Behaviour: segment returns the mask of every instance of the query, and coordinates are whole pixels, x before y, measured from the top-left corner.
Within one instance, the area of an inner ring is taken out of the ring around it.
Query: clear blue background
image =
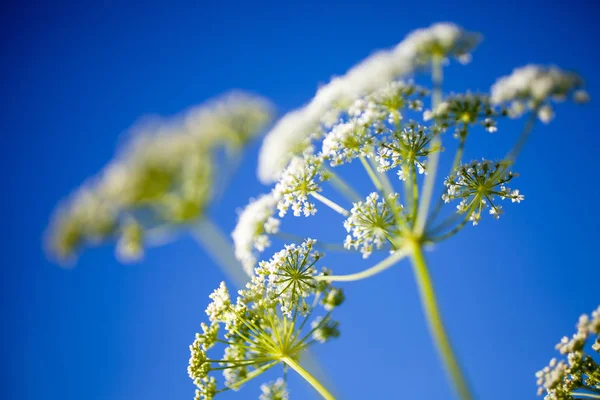
[[[599,12],[593,1],[467,2],[463,1],[323,2],[127,2],[34,2],[25,0],[1,5],[2,189],[0,204],[6,222],[2,242],[0,398],[9,399],[192,399],[194,387],[186,374],[188,346],[204,315],[208,295],[224,277],[189,237],[149,252],[144,263],[126,267],[115,261],[111,245],[85,252],[74,270],[63,270],[47,261],[41,247],[41,237],[56,202],[109,161],[122,133],[143,113],[172,114],[231,88],[249,89],[271,98],[283,112],[305,103],[319,84],[344,71],[376,49],[393,46],[410,30],[448,19],[486,35],[469,67],[452,66],[448,72],[450,90],[487,89],[498,77],[527,62],[552,63],[579,71],[587,80],[592,102],[584,107],[561,105],[554,123],[535,132],[517,165],[521,175],[515,184],[527,197],[522,205],[506,206],[506,215],[497,222],[488,218],[477,228],[470,227],[428,254],[447,326],[478,399],[535,399],[535,374],[554,354],[553,347],[563,334],[571,334],[578,315],[599,305],[597,181],[599,86]],[[347,301],[337,314],[342,323],[343,336],[317,350],[340,399],[447,399],[452,395],[428,336],[409,264],[403,263],[385,273],[346,287]],[[211,214],[229,232],[236,222],[235,209],[266,189],[254,179],[258,142],[251,147],[231,189]],[[495,135],[479,134],[466,154],[472,158],[502,156],[516,135],[516,125],[508,124]],[[305,231],[342,239],[344,235],[338,217],[323,209],[318,219],[302,221]],[[339,273],[367,267],[358,256],[347,260],[332,254],[325,262]],[[313,399],[317,395],[297,378],[290,383],[294,399]],[[257,398],[259,381],[223,398]],[[365,175],[354,184],[366,193]]]

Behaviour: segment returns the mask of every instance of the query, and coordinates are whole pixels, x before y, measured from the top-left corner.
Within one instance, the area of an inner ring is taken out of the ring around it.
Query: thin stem
[[[280,360],[283,362],[295,371],[307,381],[324,399],[329,400],[335,400],[335,398],[321,383],[299,364],[290,357],[284,357]]]
[[[389,268],[394,265],[403,258],[408,255],[408,251],[398,250],[395,253],[389,256],[374,266],[360,272],[346,275],[320,276],[315,277],[316,280],[322,280],[330,282],[333,281],[344,281],[344,282],[361,280],[375,275]]]
[[[435,182],[441,145],[441,140],[438,134],[431,140],[430,147],[430,151],[427,163],[427,173],[423,187],[421,199],[415,224],[414,232],[418,236],[424,231]],[[442,58],[435,55],[432,59],[432,77],[434,88],[432,98],[432,109],[435,110],[442,100],[442,91],[443,73]]]
[[[505,160],[508,164],[513,164],[522,150],[529,136],[532,131],[534,126],[537,119],[537,107],[532,110],[518,139],[511,151],[506,155]]]
[[[367,160],[374,171],[379,180],[382,184],[384,193],[387,194],[393,193],[393,188],[391,182],[388,177],[385,173],[378,170],[372,158],[368,158]]]
[[[385,194],[383,185],[379,178],[371,166],[362,154],[359,158],[361,162],[368,174],[372,182],[378,191]]]
[[[228,238],[216,224],[208,218],[204,218],[196,224],[192,225],[191,232],[193,236],[203,249],[215,263],[221,267],[222,269],[238,287],[244,287],[249,280],[249,276],[245,273],[243,268],[239,262],[234,256],[232,249],[232,245]]]
[[[335,211],[340,214],[344,216],[348,216],[349,215],[349,211],[340,206],[336,203],[329,199],[316,192],[311,192],[310,195]]]
[[[329,180],[334,188],[347,198],[350,202],[354,203],[360,201],[361,199],[360,195],[345,181],[336,174],[328,167],[325,166],[323,167],[330,179]]]
[[[574,393],[571,395],[578,396],[589,398],[600,399],[600,395],[598,395],[590,393]]]
[[[437,350],[444,364],[445,369],[450,377],[455,390],[462,400],[472,399],[468,386],[459,365],[444,327],[439,310],[434,289],[424,256],[422,252],[421,244],[415,243],[412,246],[411,258],[413,266],[422,304],[429,328],[430,333],[433,337]]]

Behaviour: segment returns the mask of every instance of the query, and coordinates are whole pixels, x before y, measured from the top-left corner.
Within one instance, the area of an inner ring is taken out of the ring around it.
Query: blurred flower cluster
[[[174,117],[165,119],[147,119],[133,128],[130,140],[99,174],[78,188],[56,211],[47,234],[47,245],[52,254],[62,262],[70,262],[81,248],[113,240],[117,240],[116,253],[123,262],[139,259],[143,255],[144,245],[160,240],[165,233],[177,225],[192,223],[203,217],[228,172],[236,163],[245,144],[263,130],[271,119],[272,107],[267,101],[259,97],[241,92],[233,92],[190,109]]]

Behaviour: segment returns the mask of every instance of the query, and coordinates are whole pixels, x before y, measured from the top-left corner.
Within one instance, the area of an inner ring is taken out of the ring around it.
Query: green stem
[[[411,258],[414,272],[419,290],[421,301],[428,324],[430,332],[433,337],[438,352],[444,364],[445,370],[449,375],[455,390],[461,399],[466,400],[472,399],[468,386],[459,365],[444,327],[439,310],[434,289],[424,256],[422,251],[421,244],[415,242],[412,246]]]
[[[383,194],[385,193],[383,185],[379,178],[368,162],[365,158],[364,156],[360,156],[359,158],[363,166],[367,172],[372,182],[378,191]]]
[[[373,160],[373,158],[368,158],[367,160],[368,162],[371,166],[379,180],[382,184],[383,188],[383,191],[386,195],[394,192],[390,179],[389,181],[389,179],[386,173],[379,171]]]
[[[537,107],[532,110],[518,139],[511,151],[506,155],[505,160],[508,164],[513,164],[522,150],[529,136],[532,131],[534,126],[537,119]]]
[[[217,224],[207,218],[203,218],[198,224],[193,225],[191,231],[193,236],[203,249],[215,263],[221,267],[222,269],[238,287],[244,287],[249,280],[249,276],[245,273],[243,268],[239,262],[234,256],[232,249],[232,245],[228,238],[222,231]]]
[[[330,179],[331,184],[335,188],[351,202],[353,203],[357,202],[361,200],[361,198],[355,190],[341,178],[336,174],[328,167],[325,166],[323,167]]]
[[[593,394],[589,393],[574,393],[571,395],[576,396],[577,396],[589,398],[600,399],[600,395]]]
[[[290,357],[284,357],[280,360],[283,362],[305,379],[324,399],[329,400],[335,400],[335,398],[321,383],[299,364]]]
[[[403,258],[408,255],[408,252],[401,250],[397,250],[395,253],[389,256],[374,266],[363,271],[357,273],[345,275],[321,276],[315,277],[316,280],[322,280],[330,282],[333,281],[344,281],[344,282],[361,280],[375,275],[389,268],[394,265]]]
[[[441,147],[441,140],[438,134],[432,140],[430,144],[430,151],[427,164],[427,175],[423,186],[421,199],[415,224],[414,232],[418,236],[422,234],[424,230],[434,187],[439,159],[439,154]],[[435,110],[442,100],[442,91],[443,73],[442,58],[435,56],[432,59],[432,78],[434,86],[432,98],[432,110]]]
[[[316,192],[311,192],[310,195],[335,211],[340,214],[344,216],[348,216],[349,215],[349,211],[348,211],[331,200],[323,196]]]

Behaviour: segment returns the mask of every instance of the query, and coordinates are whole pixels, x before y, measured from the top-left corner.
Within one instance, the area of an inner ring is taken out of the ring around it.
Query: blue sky
[[[600,144],[595,125],[599,109],[598,7],[591,1],[447,2],[441,0],[412,2],[145,2],[122,4],[106,2],[25,2],[1,5],[3,155],[0,159],[4,194],[0,199],[8,229],[2,242],[1,314],[3,318],[1,396],[10,399],[192,399],[194,387],[186,374],[189,344],[203,318],[208,295],[224,277],[189,237],[148,252],[145,262],[125,267],[114,259],[111,245],[85,252],[74,270],[63,270],[46,260],[41,244],[41,237],[55,203],[108,162],[126,129],[142,114],[172,114],[234,87],[250,90],[271,98],[283,113],[308,101],[319,84],[344,71],[376,49],[395,45],[411,30],[439,21],[453,21],[486,37],[468,67],[452,66],[448,71],[448,90],[486,90],[498,77],[525,63],[553,63],[579,72],[586,79],[593,101],[584,107],[562,104],[552,125],[536,130],[516,167],[521,174],[515,184],[527,197],[523,204],[508,207],[499,222],[490,219],[435,248],[428,256],[448,330],[479,399],[535,399],[534,373],[554,355],[553,347],[563,334],[571,334],[578,315],[599,305],[597,246],[597,152]],[[451,393],[429,339],[409,265],[405,262],[385,273],[358,283],[345,285],[347,301],[337,312],[343,337],[316,350],[340,399],[387,398],[446,399]],[[254,174],[258,145],[253,143],[226,196],[210,213],[229,232],[237,221],[234,210],[267,188],[257,182]],[[481,135],[466,152],[469,158],[501,156],[516,136],[517,124],[508,124],[492,137]],[[289,223],[331,238],[344,238],[340,219],[324,210],[318,220]],[[330,254],[325,263],[339,273],[371,266],[356,257]],[[318,397],[300,379],[291,379],[292,399],[310,399]],[[257,398],[258,382],[224,398]],[[366,193],[365,178],[354,184]]]

